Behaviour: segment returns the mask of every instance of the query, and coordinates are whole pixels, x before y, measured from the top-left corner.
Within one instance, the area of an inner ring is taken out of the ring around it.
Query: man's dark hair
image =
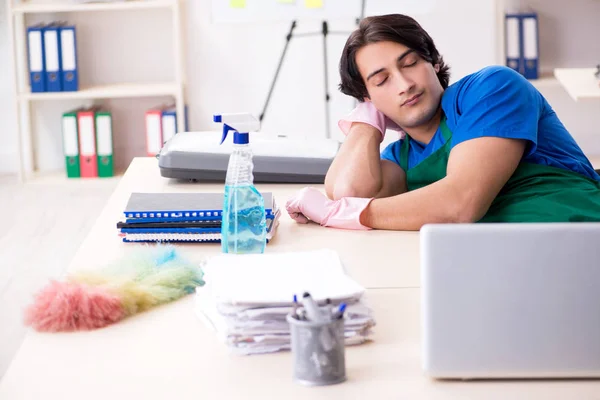
[[[356,63],[356,54],[360,48],[372,43],[387,41],[399,43],[415,51],[421,58],[434,65],[439,63],[440,69],[437,75],[442,87],[446,89],[449,83],[449,67],[444,62],[429,34],[411,17],[399,14],[388,14],[390,15],[374,16],[365,18],[359,23],[359,28],[352,33],[348,39],[343,50],[339,66],[341,81],[339,88],[344,94],[352,96],[362,102],[369,95]]]

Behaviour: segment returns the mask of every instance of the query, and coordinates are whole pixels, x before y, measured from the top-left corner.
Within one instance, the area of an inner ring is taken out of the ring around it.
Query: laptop
[[[423,226],[420,235],[421,267],[421,283],[422,365],[425,373],[433,378],[468,379],[491,378],[551,378],[600,377],[600,223],[521,223],[483,224],[435,224]]]

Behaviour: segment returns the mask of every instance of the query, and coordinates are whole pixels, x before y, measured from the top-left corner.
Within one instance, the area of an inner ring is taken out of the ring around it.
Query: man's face
[[[361,75],[365,83],[370,99],[376,108],[403,128],[409,130],[427,123],[433,118],[439,106],[443,90],[436,73],[439,69],[439,65],[434,66],[420,57],[418,53],[399,43],[387,41],[369,44],[359,49],[356,55],[356,62]]]

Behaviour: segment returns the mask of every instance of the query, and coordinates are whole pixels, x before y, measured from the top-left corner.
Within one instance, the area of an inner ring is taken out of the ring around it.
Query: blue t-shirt
[[[600,177],[594,170],[591,164],[546,100],[536,88],[521,75],[508,67],[498,66],[491,66],[465,77],[447,88],[442,96],[441,105],[447,119],[447,125],[452,132],[451,147],[470,139],[488,136],[528,140],[522,161],[551,166],[573,171],[599,181]],[[410,140],[408,168],[412,168],[444,145],[445,141],[439,127],[431,140],[427,145],[414,140]],[[400,164],[399,159],[402,139],[387,146],[380,157]]]

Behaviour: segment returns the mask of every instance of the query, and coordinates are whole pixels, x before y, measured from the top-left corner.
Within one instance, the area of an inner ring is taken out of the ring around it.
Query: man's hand
[[[325,180],[325,190],[329,198],[336,200],[346,197],[359,197],[363,198],[392,196],[406,191],[405,176],[404,171],[397,165],[390,161],[380,159],[380,146],[387,129],[395,130],[404,135],[400,127],[376,109],[369,100],[361,103],[347,116],[337,123],[346,137],[327,173]]]
[[[363,123],[354,123],[348,136],[342,145],[328,171],[324,182],[327,195],[334,200],[346,197],[359,197],[363,198],[392,196],[406,191],[405,172],[396,164],[387,160],[380,160],[380,133],[373,127]]]
[[[361,103],[348,115],[338,121],[338,126],[344,135],[348,135],[352,124],[358,122],[370,125],[378,130],[380,134],[380,141],[383,141],[387,129],[399,132],[401,137],[405,136],[404,131],[397,124],[387,117],[381,112],[375,108],[371,101],[366,101]]]
[[[307,223],[311,221],[315,222],[323,226],[346,229],[352,229],[359,230],[370,229],[360,223],[360,215],[373,199],[353,198],[344,198],[337,200],[330,200],[321,192],[315,188],[307,187],[298,192],[294,197],[287,201],[286,205],[286,209],[291,218],[300,223]]]

